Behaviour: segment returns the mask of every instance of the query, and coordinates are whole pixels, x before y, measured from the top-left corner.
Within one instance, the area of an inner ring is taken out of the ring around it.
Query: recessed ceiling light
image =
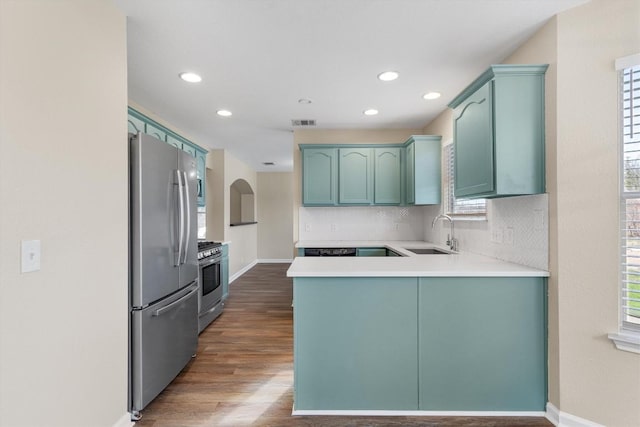
[[[302,98],[298,100],[298,103],[301,104],[311,104],[313,100],[305,98]]]
[[[224,117],[228,117],[232,115],[232,112],[228,110],[224,110],[218,110],[216,113],[220,116]]]
[[[190,72],[184,72],[179,75],[181,79],[182,79],[187,82],[193,83],[197,83],[202,81],[202,77],[197,74]]]
[[[384,81],[392,81],[398,78],[399,76],[398,72],[392,71],[386,71],[381,73],[377,76],[379,80]]]
[[[368,109],[364,111],[363,110],[363,114],[369,116],[377,115],[379,113],[378,110],[374,109]]]
[[[426,100],[432,100],[437,99],[442,95],[438,92],[429,92],[425,94],[424,93],[423,98]]]

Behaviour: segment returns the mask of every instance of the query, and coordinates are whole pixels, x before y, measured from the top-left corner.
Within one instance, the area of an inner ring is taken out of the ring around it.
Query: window
[[[484,217],[486,214],[486,199],[456,200],[454,196],[454,154],[453,143],[448,143],[444,148],[443,162],[444,180],[444,210],[448,215],[476,217]]]
[[[640,353],[640,54],[616,60],[616,68],[619,72],[620,125],[620,206],[621,278],[620,299],[621,327],[619,333],[609,335],[619,349]]]
[[[624,68],[621,73],[621,89],[622,112],[621,116],[622,138],[621,196],[622,262],[622,319],[623,327],[640,330],[640,65]]]

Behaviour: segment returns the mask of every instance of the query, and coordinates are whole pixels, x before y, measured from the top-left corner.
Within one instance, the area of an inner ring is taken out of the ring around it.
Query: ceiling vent
[[[316,126],[316,122],[315,120],[307,119],[303,119],[301,120],[291,120],[292,126]]]

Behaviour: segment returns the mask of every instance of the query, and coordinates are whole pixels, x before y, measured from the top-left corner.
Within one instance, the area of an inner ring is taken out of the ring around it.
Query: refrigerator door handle
[[[185,240],[184,231],[184,218],[185,214],[184,207],[184,199],[182,178],[182,174],[180,170],[175,170],[178,182],[179,208],[179,237],[178,242],[179,246],[178,249],[177,266],[183,263],[182,259],[183,257],[184,244]]]
[[[183,259],[182,261],[183,265],[187,261],[187,257],[189,244],[189,240],[191,233],[191,210],[189,192],[189,188],[187,176],[187,173],[183,171],[184,187],[184,197],[186,216],[186,231],[184,235]]]
[[[172,310],[175,307],[190,297],[191,297],[194,292],[197,291],[197,287],[193,287],[189,292],[177,300],[167,305],[160,308],[152,313],[152,316],[160,316],[168,311]]]

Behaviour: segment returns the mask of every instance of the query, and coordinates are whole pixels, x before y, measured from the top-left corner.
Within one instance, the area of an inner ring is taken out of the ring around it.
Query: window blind
[[[621,296],[622,318],[623,328],[640,329],[640,65],[622,69],[621,75],[622,142],[621,193],[621,229],[622,289]]]
[[[452,143],[445,146],[443,160],[444,161],[443,170],[446,171],[445,185],[445,211],[450,215],[474,215],[478,216],[486,214],[486,199],[455,200],[454,191],[454,178],[455,174],[454,169],[454,151]]]

